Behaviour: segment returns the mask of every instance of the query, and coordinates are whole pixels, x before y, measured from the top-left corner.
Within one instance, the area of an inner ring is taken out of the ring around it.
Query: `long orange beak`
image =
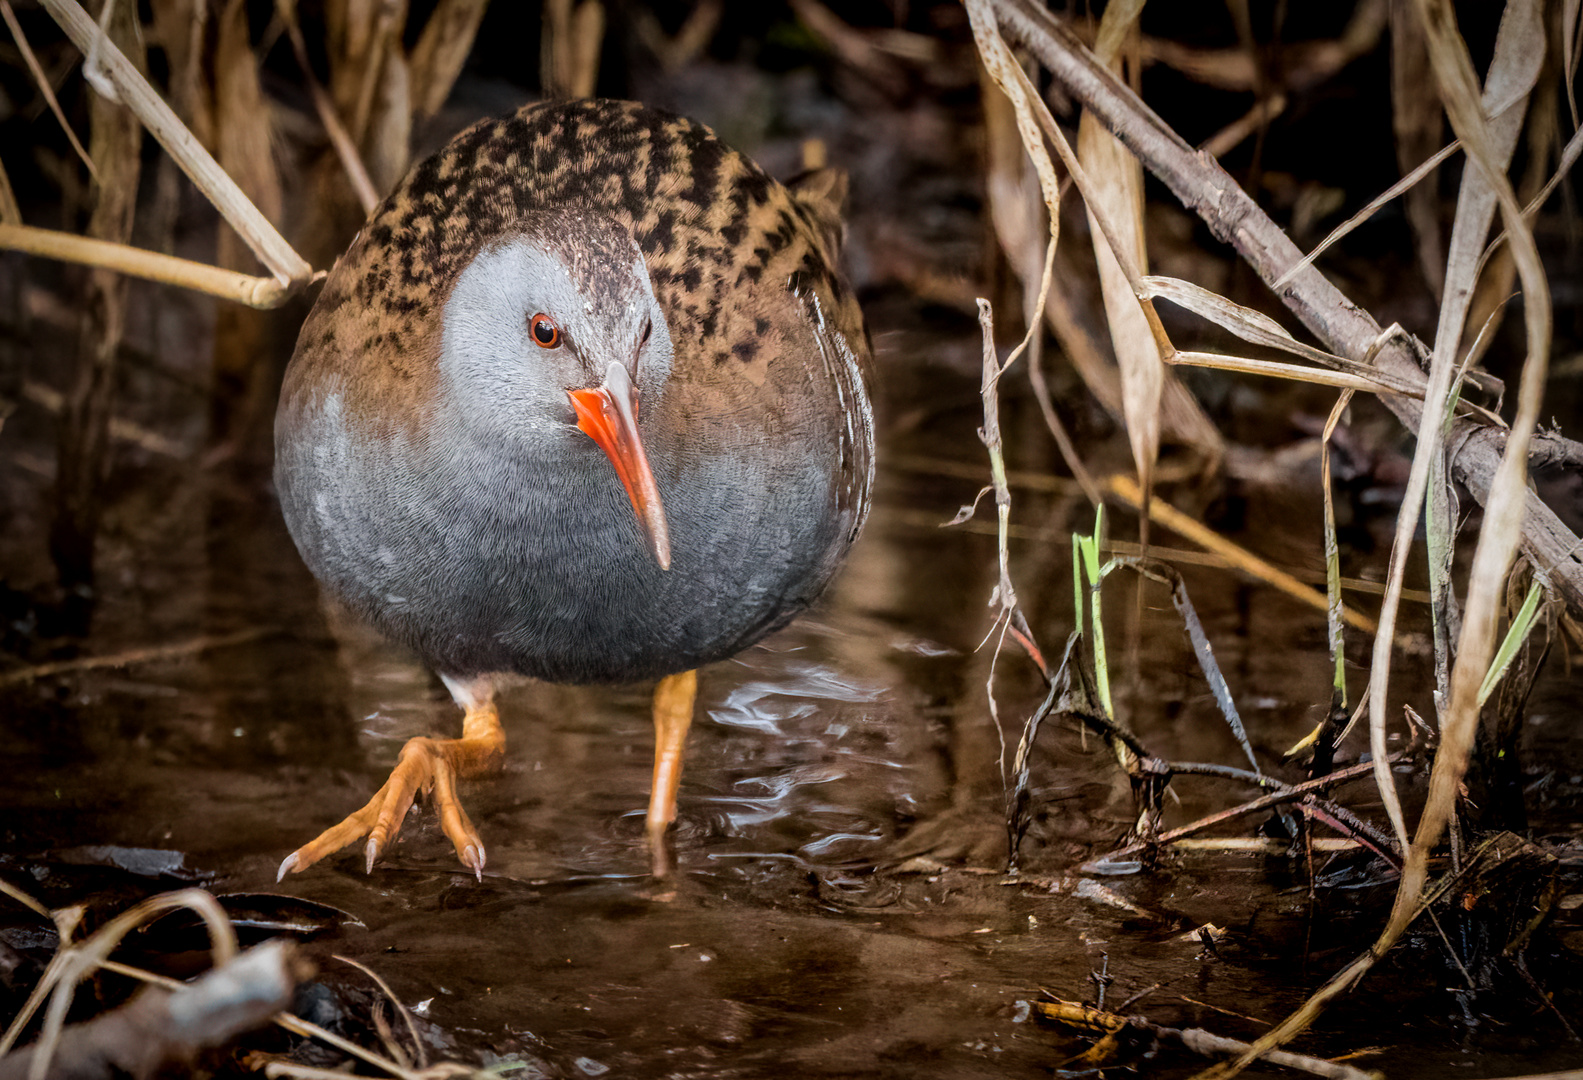
[[[567,391],[578,418],[578,427],[607,454],[628,494],[640,524],[648,539],[651,551],[662,570],[668,570],[671,557],[667,523],[663,507],[637,428],[637,393],[624,366],[613,362],[608,367],[604,384],[597,388]]]

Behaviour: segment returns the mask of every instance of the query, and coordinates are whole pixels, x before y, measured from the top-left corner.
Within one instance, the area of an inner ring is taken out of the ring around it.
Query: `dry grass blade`
[[[1329,383],[1374,391],[1385,390],[1415,397],[1421,396],[1421,385],[1398,378],[1371,365],[1336,355],[1298,341],[1272,319],[1257,310],[1245,307],[1193,283],[1174,278],[1152,275],[1142,281],[1150,297],[1165,299],[1217,325],[1249,343],[1281,350],[1352,376],[1357,382]],[[1257,361],[1245,361],[1242,370],[1257,370]],[[1167,359],[1174,364],[1182,354]],[[1290,377],[1279,371],[1271,371],[1284,377]],[[1228,362],[1217,366],[1232,367]]]
[[[307,283],[313,271],[239,189],[113,43],[105,42],[97,49],[104,69],[124,101],[239,233],[275,277],[283,299]],[[86,54],[104,36],[76,0],[40,0],[48,12]]]
[[[1278,290],[1286,285],[1300,272],[1310,266],[1319,255],[1368,220],[1380,209],[1415,186],[1460,148],[1460,142],[1454,140],[1422,163],[1330,233],[1300,261],[1279,277],[1271,287]]]
[[[1140,486],[1146,494],[1152,490],[1152,475],[1160,444],[1160,409],[1165,373],[1160,346],[1132,288],[1137,275],[1147,271],[1143,229],[1143,184],[1141,164],[1090,112],[1085,112],[1079,123],[1078,157],[1092,181],[1081,189],[1090,226],[1108,326],[1121,375],[1123,415]],[[1119,72],[1122,43],[1134,35],[1142,0],[1109,4],[1102,17],[1095,49],[1097,59]],[[1100,220],[1109,222],[1109,230],[1100,228]],[[1128,269],[1123,270],[1120,259],[1127,259]]]
[[[237,943],[228,918],[213,896],[199,889],[188,889],[152,897],[117,916],[79,945],[68,945],[66,936],[62,938],[63,959],[52,987],[41,984],[34,992],[54,992],[29,1068],[29,1080],[44,1080],[56,1046],[77,984],[105,963],[127,933],[169,910],[186,907],[199,916],[208,929],[214,966],[218,967],[230,962],[237,953]],[[26,1009],[13,1030],[25,1021]]]
[[[419,1069],[427,1068],[427,1051],[409,1011],[384,980],[370,968],[360,962],[337,953],[333,958],[354,967],[368,976],[394,1005],[403,1020],[413,1044]]]
[[[0,0],[0,13],[17,46],[47,105],[65,134],[73,150],[95,182],[99,182],[99,176],[92,158],[84,148],[62,111],[51,85],[36,57],[20,25],[8,0]],[[19,223],[21,219],[19,212],[13,220],[0,213],[0,221],[14,220]]]
[[[0,162],[0,225],[21,225],[21,212],[15,196],[14,189],[2,162]]]
[[[1305,366],[1194,351],[1178,351],[1168,362],[1174,366],[1195,366],[1289,380],[1350,390],[1358,390],[1379,394],[1392,393],[1421,398],[1421,392],[1408,392],[1388,383],[1388,376],[1365,376],[1321,370]]]
[[[297,17],[295,0],[277,0],[276,9],[285,27],[300,69],[306,81],[322,126],[365,214],[370,214],[380,199],[355,144],[336,108],[334,101],[313,72]]]
[[[1557,168],[1536,195],[1523,209],[1524,220],[1531,221],[1560,184],[1569,174],[1583,152],[1583,128],[1579,128],[1569,139],[1563,148]],[[1482,255],[1476,273],[1481,275],[1486,265],[1508,238],[1503,228]]]
[[[1381,208],[1414,187],[1461,147],[1460,140],[1454,140],[1428,158],[1334,230],[1299,262],[1279,277],[1270,287],[1278,290],[1291,281],[1295,275],[1310,265],[1321,254],[1370,218]],[[1519,93],[1516,87],[1508,88],[1509,97],[1494,104],[1487,112],[1493,120],[1524,101],[1530,84]],[[1539,70],[1535,66],[1532,73],[1536,79]]]
[[[1376,688],[1369,715],[1370,745],[1377,764],[1376,777],[1398,841],[1407,846],[1407,826],[1396,795],[1394,778],[1384,763],[1392,635],[1408,556],[1424,503],[1433,460],[1443,452],[1442,423],[1454,376],[1454,358],[1474,285],[1473,270],[1496,204],[1490,175],[1508,162],[1522,123],[1522,110],[1504,109],[1500,117],[1501,152],[1488,146],[1479,96],[1469,68],[1466,85],[1459,89],[1472,99],[1455,105],[1456,97],[1444,84],[1446,38],[1426,14],[1432,60],[1457,131],[1474,160],[1465,172],[1448,259],[1446,280],[1419,437],[1396,530],[1380,619],[1383,632],[1374,644],[1370,683]],[[1544,52],[1541,35],[1539,48],[1505,29],[1520,5],[1533,6],[1528,0],[1517,0],[1508,8],[1489,73],[1490,85],[1484,97],[1492,102],[1509,100],[1515,85],[1531,86]],[[1464,129],[1477,122],[1480,144],[1475,146]]]

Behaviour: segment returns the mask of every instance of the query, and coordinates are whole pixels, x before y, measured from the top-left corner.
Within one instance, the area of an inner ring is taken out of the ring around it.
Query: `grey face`
[[[673,346],[641,253],[623,229],[582,218],[557,218],[483,247],[457,278],[443,310],[440,368],[451,401],[468,427],[486,429],[490,437],[525,438],[574,430],[575,417],[566,392],[601,385],[611,364],[623,366],[647,409],[658,403],[672,369]]]

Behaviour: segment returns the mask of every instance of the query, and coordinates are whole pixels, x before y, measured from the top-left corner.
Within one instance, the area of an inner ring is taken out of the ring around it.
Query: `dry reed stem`
[[[21,225],[0,224],[0,248],[98,268],[195,291],[259,308],[274,308],[291,295],[282,291],[276,279],[257,277],[211,265],[127,245],[56,231]]]
[[[1549,291],[1535,241],[1522,218],[1522,211],[1498,161],[1503,158],[1481,113],[1473,69],[1448,0],[1416,0],[1430,35],[1431,57],[1453,126],[1468,147],[1470,157],[1496,195],[1522,282],[1529,353],[1522,370],[1517,410],[1474,555],[1448,708],[1442,724],[1440,748],[1430,782],[1429,796],[1409,857],[1391,922],[1381,940],[1392,940],[1406,928],[1427,870],[1430,847],[1438,840],[1454,808],[1457,790],[1469,760],[1478,716],[1477,695],[1494,649],[1497,617],[1507,572],[1516,554],[1526,491],[1527,446],[1538,421],[1550,346],[1551,312]],[[1542,6],[1513,0],[1506,13],[1531,21],[1531,32],[1514,31],[1518,49],[1526,54],[1533,35],[1543,36]],[[1457,341],[1445,345],[1448,360]],[[1437,332],[1437,354],[1442,346]]]
[[[274,276],[274,287],[262,282],[253,294],[255,301],[267,296],[278,304],[305,285],[314,272],[231,180],[146,80],[111,42],[103,41],[103,33],[75,0],[40,0],[45,8],[84,54],[95,50],[107,75],[126,104],[235,229]]]

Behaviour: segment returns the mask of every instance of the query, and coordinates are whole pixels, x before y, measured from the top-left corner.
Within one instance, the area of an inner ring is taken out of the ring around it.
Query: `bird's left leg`
[[[692,720],[697,688],[696,670],[666,676],[656,688],[653,700],[653,713],[656,736],[655,758],[652,789],[646,824],[654,877],[665,877],[671,869],[666,832],[676,817],[676,799],[683,763],[686,736]]]
[[[485,859],[483,843],[460,802],[455,781],[485,774],[497,767],[505,749],[505,735],[495,706],[495,684],[488,675],[467,679],[442,676],[456,703],[465,710],[461,739],[410,738],[388,780],[364,807],[285,858],[279,870],[279,878],[301,870],[366,835],[365,863],[370,873],[378,856],[395,839],[419,788],[430,792],[443,829],[463,863],[480,878]]]

